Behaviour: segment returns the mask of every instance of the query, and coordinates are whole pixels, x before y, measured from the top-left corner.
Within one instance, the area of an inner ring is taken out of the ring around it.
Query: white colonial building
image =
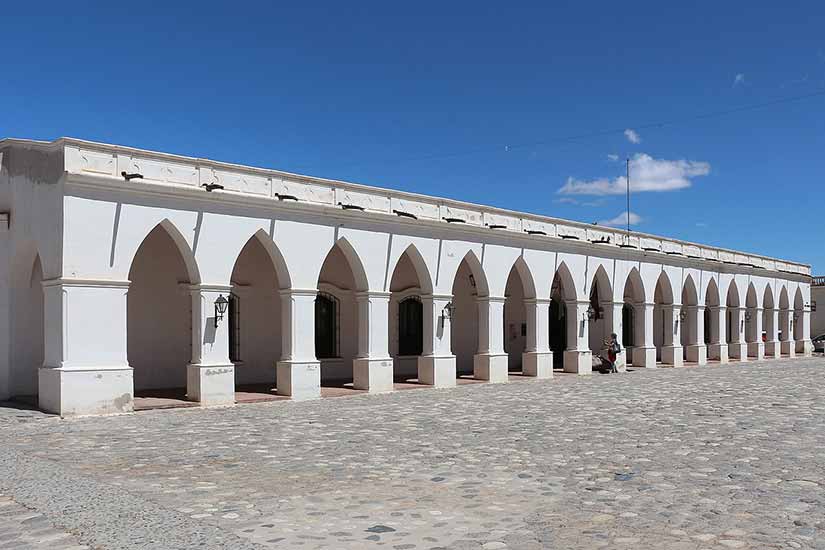
[[[510,370],[537,377],[551,377],[554,368],[587,375],[611,331],[617,333],[633,366],[650,367],[810,354],[810,271],[806,265],[670,239],[379,188],[72,139],[51,141],[0,140],[0,398],[36,395],[42,408],[65,415],[131,411],[135,395],[160,388],[186,388],[187,399],[207,404],[233,404],[237,385],[263,383],[277,386],[277,393],[299,399],[319,397],[322,384],[348,382],[371,392],[391,391],[395,379],[414,378],[421,384],[450,387],[462,373],[493,382],[506,381]]]

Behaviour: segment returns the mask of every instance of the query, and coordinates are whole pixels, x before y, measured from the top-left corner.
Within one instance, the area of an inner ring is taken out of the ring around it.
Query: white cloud
[[[638,153],[630,160],[631,186],[631,192],[656,192],[673,191],[690,187],[692,183],[692,178],[709,174],[711,168],[709,163],[696,161],[655,159],[645,153]],[[558,190],[558,194],[571,195],[621,195],[626,192],[627,182],[626,177],[622,175],[611,180],[607,178],[601,178],[587,181],[569,177],[566,183]]]
[[[564,204],[579,204],[579,201],[573,198],[569,197],[562,197],[554,200],[554,202]]]
[[[632,143],[637,144],[641,142],[641,139],[638,133],[631,129],[626,129],[624,132],[625,137]]]
[[[619,227],[624,226],[628,223],[628,214],[626,210],[611,219],[598,221],[598,225]],[[636,213],[630,212],[629,217],[630,225],[637,225],[644,220]]]
[[[613,161],[617,161],[619,158],[620,157],[616,154],[608,154],[607,156],[608,160]]]
[[[736,87],[737,85],[741,85],[745,84],[745,77],[744,73],[738,73],[737,75],[736,73],[733,83],[733,87]]]

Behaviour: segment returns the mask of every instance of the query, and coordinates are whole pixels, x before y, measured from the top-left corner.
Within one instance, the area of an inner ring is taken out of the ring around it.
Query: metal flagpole
[[[630,221],[630,161],[629,156],[626,160],[626,184],[627,206],[626,212],[627,222],[627,234],[626,238],[629,245]]]

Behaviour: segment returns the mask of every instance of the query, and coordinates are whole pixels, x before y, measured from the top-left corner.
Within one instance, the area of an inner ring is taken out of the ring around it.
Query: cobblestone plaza
[[[449,389],[425,389],[301,402],[277,402],[208,409],[163,410],[126,415],[65,420],[11,408],[0,409],[3,443],[0,449],[0,548],[306,548],[468,549],[623,548],[709,549],[720,548],[825,548],[825,359],[813,358],[718,366],[638,370],[616,375],[560,375],[544,380],[512,377],[510,384],[471,384]]]

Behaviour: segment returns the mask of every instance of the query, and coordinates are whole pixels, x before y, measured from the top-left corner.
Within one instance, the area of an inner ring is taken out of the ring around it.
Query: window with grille
[[[339,300],[330,294],[323,293],[319,293],[315,301],[315,352],[318,359],[326,359],[339,357]]]
[[[420,355],[423,350],[423,307],[419,297],[410,297],[403,300],[399,303],[399,322],[398,326],[399,334],[399,355]]]
[[[240,318],[240,300],[236,294],[230,294],[228,308],[227,306],[228,316],[229,344],[229,357],[231,362],[238,362],[242,361],[241,357]]]

